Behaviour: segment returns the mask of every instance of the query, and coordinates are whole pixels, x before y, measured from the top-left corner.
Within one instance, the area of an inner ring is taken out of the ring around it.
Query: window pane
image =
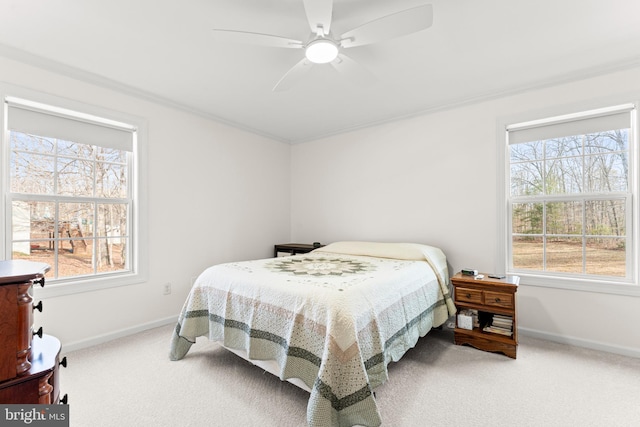
[[[93,239],[84,239],[72,238],[58,241],[60,244],[58,260],[58,278],[71,277],[81,275],[89,275],[94,273],[93,262]]]
[[[65,158],[58,158],[58,194],[65,195],[93,197],[93,161],[69,159]]]
[[[125,164],[127,161],[127,153],[126,151],[110,148],[100,147],[96,147],[96,159],[100,161],[112,162],[117,163]]]
[[[61,140],[57,140],[58,151],[58,155],[63,156],[80,158],[85,159],[93,159],[94,151],[94,147],[84,144],[72,142]]]
[[[12,259],[22,259],[37,262],[44,262],[53,267],[45,277],[51,278],[55,276],[54,263],[55,259],[54,246],[54,222],[55,204],[51,202],[23,201],[14,200],[12,204],[11,226],[12,230]]]
[[[628,167],[627,152],[623,153],[615,153],[611,154],[603,153],[597,155],[587,156],[585,159],[585,184],[588,192],[598,192],[602,193],[616,191],[627,191],[627,181]]]
[[[546,161],[545,190],[547,194],[570,194],[581,193],[583,186],[582,161],[582,157],[571,157],[567,158],[563,158]]]
[[[571,157],[580,156],[582,152],[582,136],[570,136],[567,137],[552,139],[545,141],[545,157],[550,158]]]
[[[102,272],[111,271],[123,271],[128,269],[126,262],[126,255],[125,251],[128,246],[128,238],[103,238],[97,239],[98,255],[98,271]]]
[[[98,204],[98,222],[97,235],[101,237],[119,237],[127,235],[127,205],[122,203],[120,204],[112,203],[114,204]]]
[[[13,241],[20,240],[50,239],[54,237],[54,224],[55,204],[51,202],[23,201],[12,201],[12,237]]]
[[[542,234],[543,218],[543,203],[514,203],[512,206],[512,230],[514,234]]]
[[[34,194],[53,194],[54,188],[53,181],[54,157],[50,156],[21,152],[11,151],[10,184],[10,191],[15,193]]]
[[[624,200],[620,199],[612,200],[597,200],[585,202],[586,226],[586,234],[590,235],[611,236],[626,236],[625,222],[626,214],[626,205]]]
[[[546,249],[546,271],[576,273],[582,273],[583,269],[583,257],[582,238],[555,238],[547,240]]]
[[[96,165],[96,197],[122,198],[127,198],[127,169],[126,165],[98,162]]]
[[[551,202],[546,204],[546,234],[582,234],[582,203],[578,201],[570,201],[568,202]]]
[[[520,269],[543,270],[543,241],[542,237],[532,237],[518,236],[512,238],[512,248],[513,268]]]
[[[47,138],[21,133],[22,132],[10,131],[10,142],[11,150],[28,151],[38,153],[54,154],[55,150],[55,140],[51,138]]]
[[[629,129],[622,129],[586,135],[585,148],[585,154],[606,153],[610,153],[616,151],[628,151],[628,145]]]
[[[625,277],[626,271],[626,247],[625,239],[621,238],[586,238],[586,273],[590,274],[610,276]]]
[[[93,263],[93,215],[94,208],[92,203],[59,203],[59,210],[58,233],[58,251],[59,255],[58,262],[58,277],[68,277],[78,275],[92,274],[94,270]]]
[[[532,142],[522,143],[510,145],[510,159],[511,163],[520,162],[530,162],[540,160],[544,157],[544,141],[534,141]]]
[[[68,238],[78,238],[93,237],[94,213],[94,203],[59,203],[58,237],[62,239]]]
[[[511,195],[515,196],[530,195],[538,195],[542,194],[543,188],[543,180],[542,176],[543,166],[543,162],[528,162],[526,163],[517,163],[511,165]]]

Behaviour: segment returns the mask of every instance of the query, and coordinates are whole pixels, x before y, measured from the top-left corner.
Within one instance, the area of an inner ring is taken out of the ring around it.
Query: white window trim
[[[627,96],[619,96],[562,106],[551,106],[543,110],[532,111],[506,117],[502,117],[497,120],[496,133],[497,146],[496,155],[497,174],[496,172],[497,202],[496,211],[497,227],[496,264],[493,270],[520,275],[522,284],[550,288],[634,296],[640,296],[640,260],[634,260],[630,281],[616,281],[605,279],[573,277],[569,274],[553,273],[538,274],[509,271],[509,251],[508,230],[511,225],[511,218],[506,214],[510,211],[508,204],[509,197],[508,193],[509,189],[506,180],[509,175],[509,157],[507,139],[507,126],[516,123],[533,122],[547,118],[573,114],[577,112],[595,110],[615,105],[635,104],[637,110],[640,105],[640,93],[631,93]],[[632,166],[632,174],[629,178],[629,185],[632,195],[632,233],[629,237],[631,252],[638,259],[640,244],[640,223],[639,219],[640,197],[640,161],[639,154],[640,115],[636,112],[634,122],[635,128],[632,134],[634,141],[630,141],[629,156]]]
[[[134,146],[135,171],[132,175],[133,200],[131,241],[134,254],[131,272],[116,273],[105,276],[91,276],[60,279],[53,283],[49,282],[45,287],[35,289],[38,298],[48,298],[135,284],[148,281],[148,232],[146,187],[147,165],[147,121],[140,117],[44,93],[0,82],[0,97],[3,105],[0,117],[0,127],[3,133],[0,154],[0,211],[4,220],[0,226],[0,259],[9,259],[7,252],[7,241],[11,235],[11,226],[5,213],[7,208],[9,183],[8,174],[3,168],[5,160],[9,158],[8,132],[5,132],[7,115],[4,100],[8,97],[25,99],[70,110],[77,111],[123,123],[128,123],[136,127],[137,131]]]

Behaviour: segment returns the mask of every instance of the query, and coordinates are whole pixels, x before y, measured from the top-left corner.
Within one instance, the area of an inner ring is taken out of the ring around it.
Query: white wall
[[[453,273],[466,266],[492,272],[499,265],[496,255],[497,221],[496,191],[497,123],[502,118],[525,112],[582,102],[631,92],[640,93],[640,68],[541,89],[493,100],[424,115],[298,145],[292,146],[292,239],[299,242],[350,240],[404,241],[419,242],[441,247],[447,255]],[[519,320],[522,332],[570,343],[640,356],[640,298],[527,286],[526,281],[518,290]]]
[[[149,277],[147,283],[45,299],[44,312],[35,314],[35,327],[43,326],[45,332],[57,336],[67,350],[177,318],[193,278],[208,266],[225,261],[267,257],[272,254],[273,244],[288,241],[290,231],[290,194],[289,187],[290,149],[288,145],[238,130],[201,117],[6,59],[0,58],[0,81],[145,118],[148,124],[148,187],[141,190],[148,196],[148,241]],[[173,293],[167,297],[161,293],[165,282],[172,282]]]
[[[220,262],[271,256],[273,244],[290,240],[302,242],[347,240],[412,241],[440,246],[447,253],[452,271],[468,265],[492,271],[496,264],[496,123],[500,117],[543,108],[551,104],[562,105],[640,89],[640,68],[394,122],[292,147],[187,113],[0,57],[0,81],[147,118],[148,122],[148,175],[149,247],[150,274],[147,283],[46,299],[44,314],[36,313],[36,326],[43,325],[46,333],[58,336],[67,350],[163,322],[171,321],[181,308],[192,278],[208,266]],[[523,283],[518,293],[520,327],[526,332],[562,341],[640,356],[640,298],[531,287]],[[162,296],[162,285],[167,282],[173,283],[173,294]]]

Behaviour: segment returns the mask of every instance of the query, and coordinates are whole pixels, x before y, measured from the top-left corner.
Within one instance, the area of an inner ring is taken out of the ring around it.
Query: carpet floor
[[[453,344],[453,331],[445,328],[429,332],[400,362],[389,365],[389,380],[375,391],[384,426],[394,427],[441,426],[608,426],[625,427],[640,426],[640,359],[569,346],[521,336],[517,360]],[[173,326],[165,326],[67,354],[69,366],[61,371],[61,392],[69,395],[71,427],[185,426],[204,427],[301,427],[306,425],[306,408],[308,397],[306,392],[263,371],[204,338],[200,338],[183,360],[173,362],[168,359],[169,343]]]

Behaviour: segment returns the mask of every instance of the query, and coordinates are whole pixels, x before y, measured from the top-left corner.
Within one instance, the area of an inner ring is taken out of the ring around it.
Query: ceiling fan
[[[215,36],[232,41],[274,47],[300,49],[304,49],[305,57],[292,67],[274,86],[273,91],[283,91],[288,89],[300,80],[311,68],[314,64],[331,64],[336,70],[357,83],[368,84],[375,80],[374,76],[365,68],[343,53],[344,49],[366,45],[406,35],[429,28],[432,24],[433,18],[432,5],[422,5],[378,18],[335,37],[331,32],[333,0],[303,0],[306,14],[312,34],[307,42],[274,35],[225,29],[214,29]]]

